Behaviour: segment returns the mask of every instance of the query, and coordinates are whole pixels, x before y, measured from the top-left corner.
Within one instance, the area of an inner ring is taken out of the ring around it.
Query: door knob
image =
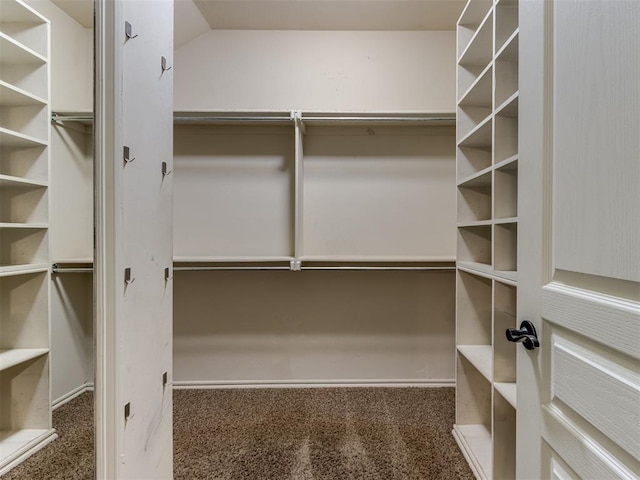
[[[522,343],[527,350],[533,350],[540,346],[537,336],[535,328],[532,322],[526,320],[521,323],[520,329],[510,328],[506,330],[506,339],[511,342]]]

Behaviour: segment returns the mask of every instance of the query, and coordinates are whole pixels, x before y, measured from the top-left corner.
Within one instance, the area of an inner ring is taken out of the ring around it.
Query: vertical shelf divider
[[[516,346],[506,341],[504,330],[515,326],[517,289],[518,154],[518,0],[495,0],[489,4],[482,0],[469,0],[458,23],[458,80],[457,135],[458,223],[456,317],[457,370],[456,386],[456,422],[453,434],[477,479],[515,480],[516,398]],[[482,64],[487,48],[493,52],[489,64]],[[488,18],[492,21],[491,35],[486,35]]]

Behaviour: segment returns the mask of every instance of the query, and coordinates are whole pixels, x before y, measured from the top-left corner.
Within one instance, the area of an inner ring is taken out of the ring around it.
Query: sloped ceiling
[[[175,47],[187,43],[210,29],[285,30],[453,30],[467,0],[175,0]],[[51,0],[58,6],[86,28],[93,28],[93,0]]]
[[[467,0],[194,0],[212,29],[299,30],[453,30]]]

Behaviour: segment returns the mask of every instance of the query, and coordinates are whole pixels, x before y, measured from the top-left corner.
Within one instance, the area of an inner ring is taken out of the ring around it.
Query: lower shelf
[[[42,348],[26,349],[16,349],[0,350],[0,371],[4,370],[28,361],[39,357],[48,353],[50,350]]]
[[[58,437],[54,429],[23,429],[14,431],[0,431],[0,475],[4,474],[10,469],[25,458],[31,455],[42,448],[49,443]]]
[[[481,424],[477,425],[454,425],[453,434],[463,454],[467,460],[473,472],[479,480],[490,480],[493,478],[492,473],[492,442],[491,433],[486,426]]]
[[[513,383],[494,383],[494,387],[496,391],[500,393],[505,400],[514,408],[517,408],[517,387],[515,382]]]

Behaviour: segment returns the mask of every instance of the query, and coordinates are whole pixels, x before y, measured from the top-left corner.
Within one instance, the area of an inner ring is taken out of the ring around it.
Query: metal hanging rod
[[[256,265],[254,266],[201,266],[179,267],[174,267],[173,270],[175,272],[182,271],[186,272],[191,271],[251,271],[272,270],[289,271],[291,267],[287,266],[262,266]]]
[[[450,123],[455,121],[455,115],[428,116],[409,115],[405,116],[358,116],[353,114],[346,116],[303,116],[300,118],[304,122],[329,123],[382,123],[386,122],[393,123],[414,123],[431,124]],[[178,115],[174,117],[174,123],[293,123],[294,119],[287,115],[274,116],[244,115],[222,115],[192,116]],[[93,114],[68,114],[52,112],[52,122],[83,122],[88,123],[93,122]]]
[[[446,123],[455,122],[456,118],[455,115],[447,116],[440,116],[436,117],[430,116],[348,116],[333,116],[329,117],[325,116],[304,116],[300,119],[304,122],[333,122],[337,123],[341,122],[348,123],[360,123],[369,122],[382,123],[386,122],[395,123]]]
[[[91,273],[94,271],[93,267],[60,267],[56,264],[53,264],[52,269],[52,273],[55,274],[78,273]]]
[[[325,270],[330,271],[330,270],[353,271],[444,271],[454,271],[457,269],[454,267],[412,266],[403,267],[401,266],[306,266],[302,265],[301,270]]]
[[[288,116],[174,116],[173,118],[174,122],[181,123],[242,123],[246,122],[253,123],[265,123],[282,122],[293,123],[293,119]]]

